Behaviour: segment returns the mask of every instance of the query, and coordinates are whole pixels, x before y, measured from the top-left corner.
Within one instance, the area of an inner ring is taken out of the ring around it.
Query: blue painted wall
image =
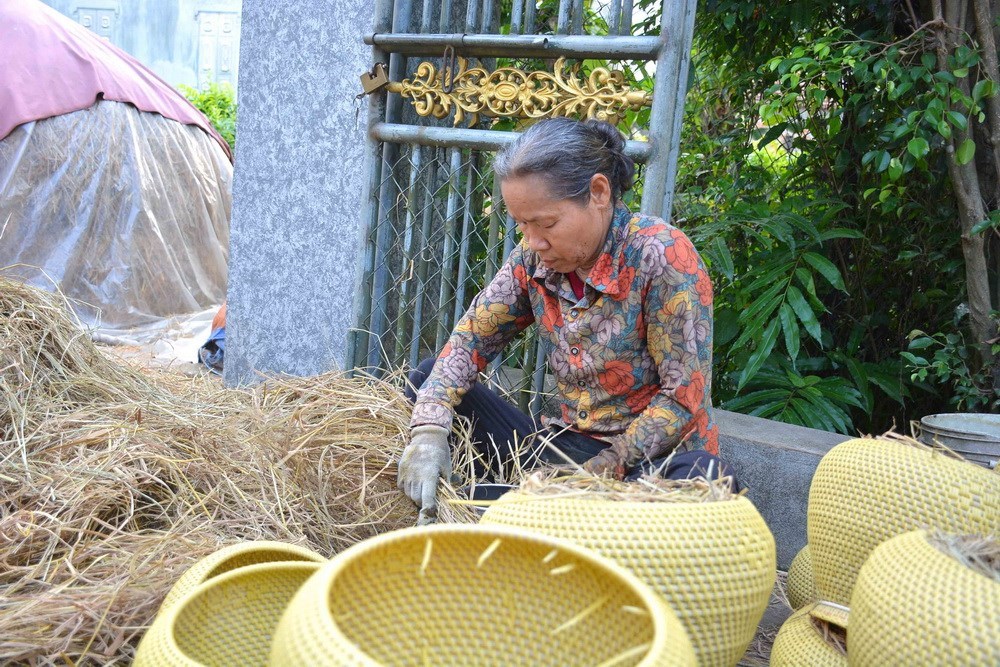
[[[134,56],[172,85],[185,84],[194,87],[204,86],[211,81],[227,81],[236,89],[237,80],[242,0],[43,0],[44,3],[101,35]]]

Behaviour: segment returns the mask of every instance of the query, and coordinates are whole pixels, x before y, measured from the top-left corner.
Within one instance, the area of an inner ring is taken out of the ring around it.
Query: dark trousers
[[[607,442],[568,429],[560,430],[544,428],[496,393],[478,382],[465,394],[455,413],[471,420],[473,444],[490,464],[489,468],[476,471],[489,479],[499,470],[512,464],[516,453],[521,469],[528,469],[543,463],[561,464],[568,458],[576,463],[583,463],[609,446]],[[653,474],[666,479],[683,479],[710,475],[714,478],[733,474],[718,458],[702,450],[694,450],[642,462],[626,472],[626,480],[636,480],[642,475]],[[414,403],[417,392],[431,372],[435,359],[424,359],[409,375],[409,384],[404,391],[407,398]],[[537,437],[530,447],[516,448],[513,443],[523,442],[528,435],[539,434],[547,436],[548,447]],[[734,478],[734,490],[738,488]]]

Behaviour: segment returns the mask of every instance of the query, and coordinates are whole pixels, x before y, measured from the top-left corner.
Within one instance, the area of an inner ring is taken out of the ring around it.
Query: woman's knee
[[[404,389],[404,394],[410,402],[415,402],[416,398],[416,393],[421,387],[426,380],[434,366],[436,358],[432,357],[428,357],[420,362],[408,375],[408,381],[407,385]]]

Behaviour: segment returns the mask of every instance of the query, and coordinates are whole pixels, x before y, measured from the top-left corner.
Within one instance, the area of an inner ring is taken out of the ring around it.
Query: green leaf
[[[936,341],[932,338],[923,336],[914,339],[908,344],[907,349],[910,350],[916,350],[925,349],[935,344]]]
[[[919,137],[915,137],[908,142],[907,149],[910,154],[917,158],[921,158],[929,152],[929,145],[926,139]]]
[[[973,99],[978,102],[979,101],[994,94],[995,90],[993,82],[987,79],[985,79],[976,83],[973,89],[972,94]]]
[[[798,289],[794,286],[789,286],[786,292],[786,297],[788,302],[807,331],[816,341],[822,343],[821,328],[812,308]]]
[[[874,397],[869,384],[868,376],[862,364],[855,359],[851,358],[845,358],[845,364],[853,380],[855,385],[860,391],[864,400],[864,404],[863,408],[867,413],[871,413],[874,403]]]
[[[787,128],[789,124],[788,122],[783,122],[769,128],[760,141],[756,145],[757,150],[761,150],[766,146],[779,137]]]
[[[808,252],[803,255],[803,259],[820,272],[833,287],[841,291],[847,292],[843,279],[839,270],[830,260],[823,256],[813,252]]]
[[[943,120],[937,124],[937,131],[943,138],[947,140],[951,138],[952,134],[951,126]]]
[[[821,232],[819,237],[821,242],[834,239],[858,239],[865,238],[864,234],[857,230],[842,228],[831,228],[831,229]]]
[[[969,70],[967,67],[963,67],[954,70],[953,75],[958,78],[963,78],[968,76]]]
[[[803,267],[798,267],[795,272],[800,283],[810,296],[816,297],[816,291],[814,279],[812,273]]]
[[[995,224],[992,219],[987,218],[987,219],[981,221],[972,227],[970,231],[971,235],[976,235],[981,233],[994,226]]]
[[[714,246],[716,259],[718,260],[720,269],[725,277],[732,281],[734,274],[734,264],[732,256],[723,237],[720,236],[715,238]]]
[[[744,369],[739,381],[737,391],[741,390],[746,383],[755,376],[762,364],[771,353],[777,340],[780,322],[778,318],[771,319],[771,321]]]
[[[967,130],[968,122],[966,116],[957,111],[952,110],[945,113],[950,124],[961,131]]]
[[[959,164],[962,165],[966,164],[972,160],[975,154],[975,144],[972,139],[967,138],[958,148],[956,152],[956,158]]]
[[[888,171],[888,175],[891,181],[897,181],[903,172],[903,166],[898,158],[893,157],[890,162],[890,165]]]
[[[800,337],[799,326],[795,316],[794,312],[789,304],[786,302],[782,304],[779,313],[786,349],[793,366],[798,357],[800,348]]]
[[[737,412],[743,412],[749,408],[763,406],[773,401],[784,402],[788,395],[787,389],[765,389],[752,392],[743,396],[732,399],[723,403],[721,407],[726,410]]]

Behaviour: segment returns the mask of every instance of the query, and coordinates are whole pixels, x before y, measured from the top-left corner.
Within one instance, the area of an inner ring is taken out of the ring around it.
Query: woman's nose
[[[529,248],[536,252],[540,252],[550,248],[550,244],[539,234],[533,234],[528,237]]]

